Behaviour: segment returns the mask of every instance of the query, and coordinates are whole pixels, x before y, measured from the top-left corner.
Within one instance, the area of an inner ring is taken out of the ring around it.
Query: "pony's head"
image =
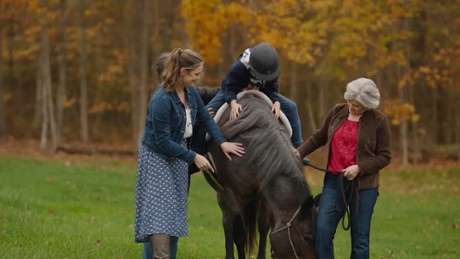
[[[288,222],[283,222],[284,226],[279,226],[275,229],[273,229],[270,235],[271,253],[272,258],[279,259],[315,259],[314,240],[314,227],[315,223],[314,220],[316,216],[315,213],[313,197],[309,196],[294,213]]]

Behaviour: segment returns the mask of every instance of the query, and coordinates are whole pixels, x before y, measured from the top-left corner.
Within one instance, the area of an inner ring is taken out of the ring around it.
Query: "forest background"
[[[460,154],[460,118],[458,110],[460,97],[460,0],[279,0],[275,1],[257,0],[173,0],[169,1],[151,0],[0,0],[0,143],[10,140],[38,140],[36,145],[48,152],[94,150],[135,154],[144,125],[148,100],[156,85],[155,62],[159,54],[177,47],[194,49],[204,56],[206,64],[205,74],[199,86],[218,87],[230,65],[244,49],[261,42],[268,42],[278,49],[281,61],[280,92],[297,103],[302,123],[304,137],[308,137],[320,126],[326,113],[335,103],[343,101],[343,93],[348,82],[359,77],[372,78],[379,87],[382,97],[380,109],[388,115],[392,125],[393,149],[401,165],[428,162],[433,159],[458,161]]]

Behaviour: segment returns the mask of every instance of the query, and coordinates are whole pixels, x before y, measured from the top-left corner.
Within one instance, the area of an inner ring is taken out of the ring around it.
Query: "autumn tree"
[[[0,8],[0,134],[7,132],[17,137],[40,138],[45,114],[49,115],[47,137],[52,137],[50,119],[54,113],[58,146],[87,138],[90,145],[110,143],[114,146],[128,144],[131,150],[136,150],[143,130],[148,98],[158,83],[155,77],[155,61],[160,53],[176,47],[191,48],[202,54],[207,65],[202,85],[218,87],[230,65],[243,50],[259,42],[268,42],[278,49],[281,65],[280,92],[297,103],[305,137],[314,132],[321,123],[327,110],[337,102],[342,102],[346,83],[358,77],[370,77],[378,85],[382,96],[381,107],[387,114],[392,124],[394,154],[405,163],[420,161],[421,153],[434,152],[440,147],[452,153],[456,148],[460,154],[460,120],[456,109],[459,96],[459,27],[458,8],[460,0],[439,1],[429,0],[333,0],[318,1],[270,0],[226,0],[122,1],[102,0],[98,1],[68,0],[1,0]],[[44,106],[44,96],[55,96],[49,104],[55,106],[55,112],[50,113],[51,106]],[[43,20],[42,10],[47,12],[47,19]]]
[[[27,4],[27,0],[2,0],[0,3],[0,136],[1,136],[7,133],[7,126],[5,117],[4,103],[5,97],[5,83],[3,73],[4,69],[3,65],[4,61],[3,57],[4,51],[4,42],[10,42],[8,38],[3,36],[13,31],[16,23],[18,23],[18,18],[26,13]]]
[[[50,134],[52,141],[52,147],[53,153],[57,148],[57,138],[55,114],[51,84],[51,75],[50,52],[50,45],[49,41],[47,16],[48,0],[43,0],[41,3],[40,19],[42,27],[40,33],[40,43],[38,64],[37,83],[37,92],[40,92],[42,118],[41,127],[41,133],[40,148],[44,150],[47,148],[47,138]]]
[[[4,100],[3,102],[4,97],[3,82],[3,77],[2,73],[3,69],[3,22],[0,18],[0,137],[4,135],[6,132],[6,127],[5,116],[3,107],[4,105]]]
[[[59,73],[58,71],[59,80],[56,92],[56,123],[57,145],[61,144],[61,137],[63,124],[64,108],[64,103],[66,99],[66,81],[67,77],[66,72],[67,55],[66,51],[67,37],[66,31],[68,11],[67,10],[67,0],[60,0],[59,5],[60,20],[59,31],[59,40],[58,55]]]

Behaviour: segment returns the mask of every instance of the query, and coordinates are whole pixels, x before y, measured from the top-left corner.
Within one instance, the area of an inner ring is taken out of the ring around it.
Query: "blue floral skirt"
[[[136,184],[135,213],[135,223],[134,236],[135,242],[144,242],[148,241],[150,235],[161,233],[179,237],[188,235],[187,216],[188,162],[178,159],[174,159],[168,160],[163,157],[158,155],[142,145],[140,145],[138,156],[138,164]]]

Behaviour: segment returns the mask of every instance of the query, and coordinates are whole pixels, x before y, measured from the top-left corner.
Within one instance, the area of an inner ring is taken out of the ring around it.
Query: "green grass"
[[[29,159],[13,157],[0,157],[0,258],[142,258],[142,246],[133,242],[135,171],[135,163],[106,160],[70,162],[47,159]],[[457,246],[460,242],[460,169],[428,169],[419,169],[387,171],[382,174],[380,196],[374,213],[371,237],[371,258],[460,258],[460,250]],[[180,239],[178,258],[223,258],[225,254],[223,232],[221,225],[221,213],[217,205],[214,192],[207,184],[202,175],[193,175],[189,200],[189,237]],[[336,258],[347,258],[349,253],[349,233],[339,228],[335,240]],[[315,193],[319,192],[321,186],[317,184],[311,186]],[[320,173],[314,173],[314,182],[320,182]]]

